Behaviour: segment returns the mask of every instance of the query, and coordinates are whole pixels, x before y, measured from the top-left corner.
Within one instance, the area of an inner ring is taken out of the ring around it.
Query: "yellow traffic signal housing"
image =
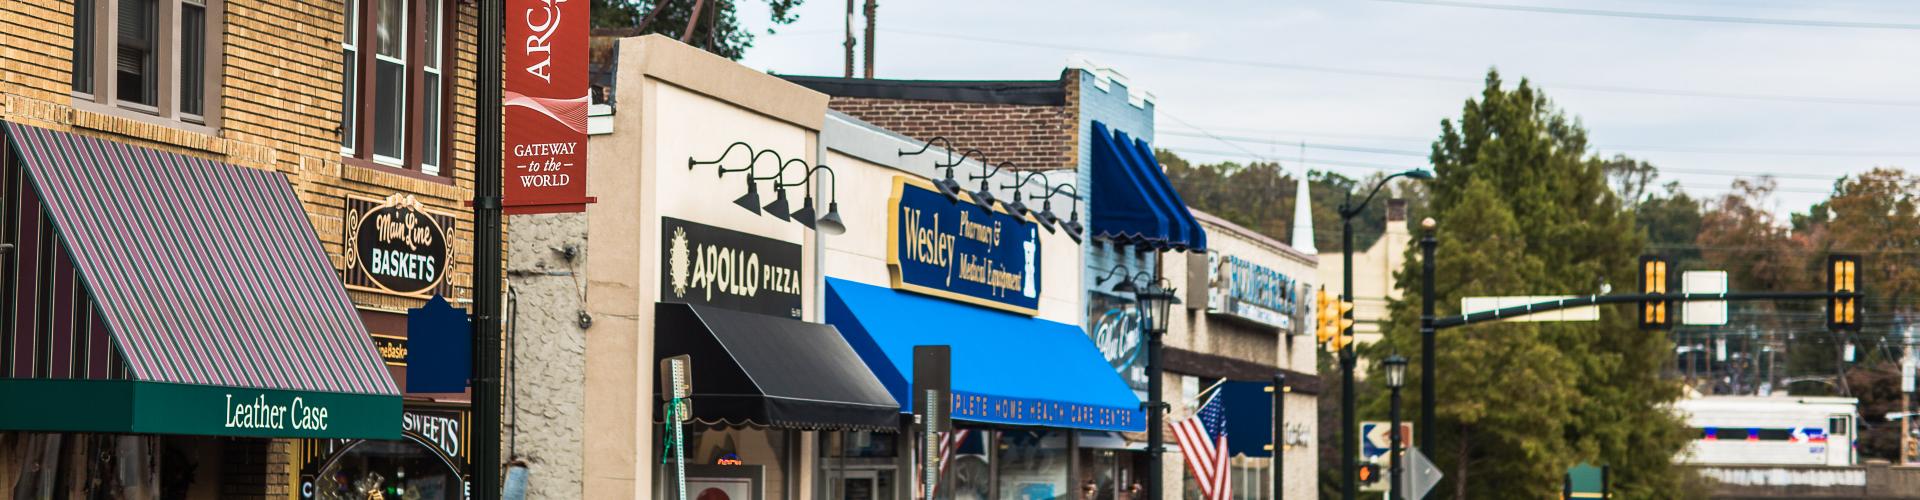
[[[1350,330],[1354,322],[1348,316],[1354,307],[1353,303],[1335,298],[1322,287],[1316,292],[1316,335],[1319,342],[1325,344],[1330,351],[1338,352],[1351,342]]]
[[[1671,262],[1661,256],[1641,256],[1639,278],[1641,294],[1654,295],[1664,295],[1670,293]],[[1672,327],[1672,316],[1671,312],[1674,301],[1658,298],[1657,300],[1642,300],[1638,305],[1640,310],[1639,324],[1642,329],[1664,329]]]
[[[1859,264],[1859,257],[1850,255],[1830,255],[1828,259],[1828,292],[1855,294],[1860,293]],[[1827,326],[1832,330],[1859,330],[1861,326],[1858,296],[1828,298]]]
[[[1334,300],[1322,286],[1316,293],[1316,334],[1318,342],[1324,344],[1330,342],[1339,332],[1333,327],[1337,323],[1340,313],[1335,310]]]

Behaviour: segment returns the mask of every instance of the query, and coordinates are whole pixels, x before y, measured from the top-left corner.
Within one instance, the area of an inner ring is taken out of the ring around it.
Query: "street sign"
[[[1689,301],[1682,304],[1682,323],[1688,325],[1725,325],[1728,321],[1728,310],[1726,301]],[[1696,293],[1727,293],[1728,274],[1724,271],[1688,271],[1682,274],[1682,292],[1691,294]]]
[[[1388,422],[1371,421],[1360,423],[1360,435],[1362,436],[1361,459],[1367,461],[1385,461],[1391,445]],[[1410,447],[1412,443],[1412,422],[1402,422],[1401,427],[1403,448]]]
[[[1418,448],[1408,448],[1404,453],[1409,465],[1403,472],[1400,485],[1407,494],[1402,497],[1407,500],[1420,500],[1431,491],[1445,475],[1420,452]]]
[[[1493,296],[1491,297],[1466,297],[1462,299],[1462,314],[1470,314],[1495,310],[1508,307],[1516,307],[1556,300],[1575,298],[1572,296]],[[1599,321],[1599,308],[1595,305],[1562,309],[1507,318],[1501,321],[1532,322]]]

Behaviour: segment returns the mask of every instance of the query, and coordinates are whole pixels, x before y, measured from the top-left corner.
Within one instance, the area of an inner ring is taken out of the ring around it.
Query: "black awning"
[[[900,406],[833,326],[698,305],[659,302],[656,306],[655,360],[685,354],[691,358],[693,390],[692,403],[694,420],[715,425],[750,425],[796,429],[854,429],[892,431],[898,427]]]

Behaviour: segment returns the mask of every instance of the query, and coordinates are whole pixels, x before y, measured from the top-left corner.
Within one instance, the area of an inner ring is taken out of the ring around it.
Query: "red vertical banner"
[[[594,200],[586,196],[586,156],[589,97],[588,66],[589,4],[588,0],[506,0],[505,21],[504,108],[504,211],[508,214],[579,212]]]

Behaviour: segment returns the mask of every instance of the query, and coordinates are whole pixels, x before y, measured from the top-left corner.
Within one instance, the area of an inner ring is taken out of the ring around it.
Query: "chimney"
[[[1387,200],[1386,211],[1386,219],[1388,223],[1397,222],[1404,222],[1407,218],[1407,203],[1405,199],[1399,198],[1392,198]]]

